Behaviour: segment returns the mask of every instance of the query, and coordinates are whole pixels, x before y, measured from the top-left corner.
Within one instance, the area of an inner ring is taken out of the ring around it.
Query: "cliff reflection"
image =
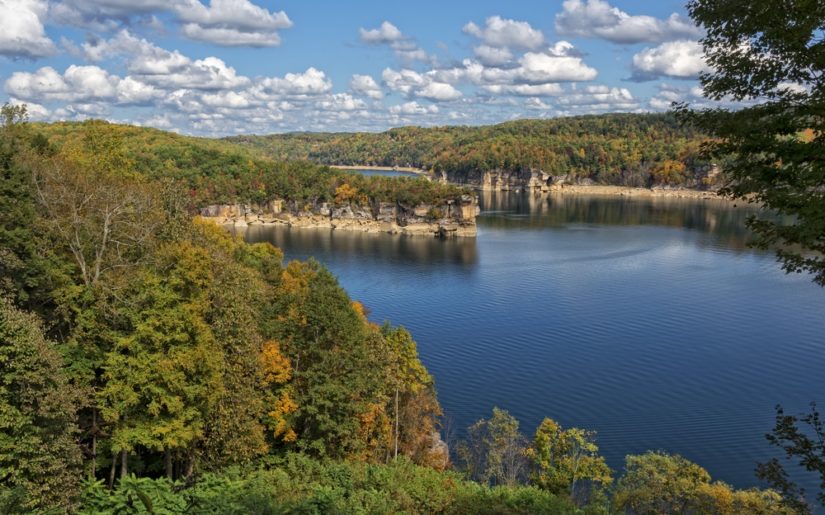
[[[731,203],[723,200],[658,197],[643,198],[577,195],[568,195],[556,193],[502,192],[487,191],[480,193],[481,214],[478,221],[480,227],[521,230],[557,228],[564,228],[573,224],[622,225],[652,225],[684,228],[699,231],[711,236],[715,244],[737,251],[749,250],[750,232],[745,225],[747,218],[758,211],[752,206]]]
[[[421,264],[429,265],[442,263],[465,266],[477,264],[478,258],[475,238],[456,238],[440,239],[424,236],[410,236],[323,229],[292,229],[282,226],[253,226],[235,231],[243,235],[246,242],[253,243],[267,241],[284,250],[289,259],[315,257],[323,261],[326,256],[335,255],[336,260],[355,258],[380,257],[381,262]]]

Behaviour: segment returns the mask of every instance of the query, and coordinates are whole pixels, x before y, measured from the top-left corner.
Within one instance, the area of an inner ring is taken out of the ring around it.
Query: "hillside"
[[[91,153],[101,155],[117,146],[125,160],[123,166],[135,173],[153,180],[168,179],[187,187],[192,205],[199,208],[210,204],[261,203],[277,198],[302,206],[314,207],[325,202],[332,203],[341,199],[341,187],[347,191],[347,200],[357,204],[372,202],[399,202],[409,205],[428,204],[439,205],[459,198],[466,193],[463,189],[415,178],[364,177],[356,173],[339,171],[298,159],[285,161],[271,156],[259,149],[231,141],[185,136],[155,129],[93,121],[46,124],[32,124],[32,130],[43,138],[42,144],[67,153],[82,154],[91,146]]]
[[[539,120],[521,120],[480,127],[438,127],[434,128],[402,127],[379,133],[297,133],[261,136],[237,136],[225,140],[275,159],[288,160],[304,160],[331,165],[411,166],[445,173],[461,182],[461,176],[480,171],[538,169],[551,176],[565,176],[569,182],[591,181],[602,184],[631,186],[672,185],[698,187],[707,173],[709,165],[698,157],[699,147],[704,138],[695,130],[681,126],[671,114],[608,114]]]

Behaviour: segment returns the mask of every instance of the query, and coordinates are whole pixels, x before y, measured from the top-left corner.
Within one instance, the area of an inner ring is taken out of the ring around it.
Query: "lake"
[[[466,427],[499,406],[519,418],[522,431],[530,437],[543,417],[549,416],[564,424],[598,431],[597,442],[611,467],[620,471],[626,454],[658,449],[681,454],[707,468],[713,477],[740,487],[754,486],[753,465],[774,455],[763,435],[773,427],[774,406],[780,402],[790,413],[804,411],[811,400],[825,400],[825,334],[822,327],[825,291],[804,276],[783,274],[773,255],[748,249],[744,219],[753,211],[717,200],[640,199],[483,192],[477,238],[450,240],[276,227],[249,227],[247,241],[271,241],[290,258],[315,257],[333,271],[352,297],[366,304],[374,321],[390,320],[408,328],[416,339],[421,358],[435,378],[450,437],[460,436]]]

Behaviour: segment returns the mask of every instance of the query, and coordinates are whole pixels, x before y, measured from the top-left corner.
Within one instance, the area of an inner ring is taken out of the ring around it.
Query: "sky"
[[[606,112],[643,112],[667,110],[673,101],[703,102],[698,76],[705,68],[698,39],[702,36],[679,1],[603,0],[415,1],[251,0],[0,0],[0,103],[27,103],[31,120],[53,121],[98,118],[205,136],[302,131],[377,131],[404,125],[430,126],[491,124],[518,118],[542,118]]]

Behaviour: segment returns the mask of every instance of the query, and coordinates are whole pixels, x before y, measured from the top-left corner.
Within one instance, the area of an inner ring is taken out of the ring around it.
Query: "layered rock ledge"
[[[313,206],[300,206],[293,201],[273,200],[263,204],[236,204],[210,205],[200,210],[201,217],[219,224],[234,227],[246,227],[250,225],[284,225],[297,228],[326,228],[337,230],[444,237],[474,237],[477,233],[475,220],[480,210],[475,196],[465,195],[456,201],[448,201],[441,205],[428,205],[406,206],[400,203],[377,202],[364,206],[349,205],[337,206],[327,203],[319,203]]]

